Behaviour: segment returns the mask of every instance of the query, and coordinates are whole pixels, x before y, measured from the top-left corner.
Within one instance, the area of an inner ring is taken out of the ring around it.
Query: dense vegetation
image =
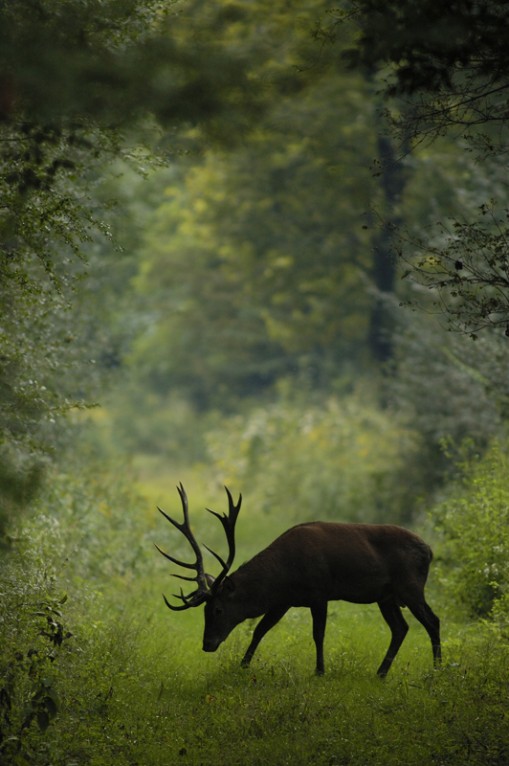
[[[509,756],[507,685],[509,666],[508,402],[507,49],[498,31],[508,21],[506,3],[385,2],[274,2],[167,0],[20,0],[0,5],[0,392],[0,762],[19,766],[233,764],[506,764]],[[314,678],[310,617],[295,609],[266,638],[248,672],[237,667],[253,625],[241,625],[214,656],[201,653],[202,610],[170,615],[159,594],[171,591],[169,565],[154,552],[154,541],[185,557],[180,539],[155,513],[156,504],[178,513],[175,483],[186,484],[198,538],[219,551],[225,543],[203,507],[224,507],[223,483],[245,496],[237,533],[238,563],[253,555],[289,525],[313,518],[401,523],[420,531],[435,549],[428,596],[443,625],[444,667],[433,671],[428,637],[415,621],[386,682],[374,677],[389,637],[376,607],[331,604],[325,677]]]

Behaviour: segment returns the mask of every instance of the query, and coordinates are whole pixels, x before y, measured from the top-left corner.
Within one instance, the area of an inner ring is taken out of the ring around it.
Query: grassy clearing
[[[181,513],[173,482],[161,482],[147,474],[140,481],[152,487],[149,500],[115,490],[114,502],[105,496],[109,482],[96,475],[91,498],[89,481],[84,479],[85,492],[64,493],[65,480],[47,500],[59,522],[43,515],[27,526],[21,546],[25,556],[5,570],[0,615],[0,657],[12,680],[4,687],[9,694],[2,726],[10,735],[0,743],[0,762],[15,766],[178,766],[334,766],[338,764],[353,766],[505,766],[509,761],[509,650],[502,636],[480,623],[456,622],[449,607],[454,599],[446,591],[432,592],[438,581],[432,568],[429,601],[442,620],[444,643],[444,668],[434,672],[428,636],[409,614],[410,631],[387,679],[380,682],[375,673],[389,642],[389,632],[376,607],[331,603],[326,638],[326,676],[315,678],[310,611],[294,609],[265,637],[248,671],[238,667],[254,625],[241,624],[214,655],[202,653],[203,612],[201,608],[177,614],[167,611],[160,594],[175,592],[170,566],[153,549],[154,540],[183,558],[189,553],[153,508],[158,502],[174,515]],[[190,483],[199,538],[221,549],[224,544],[214,519],[199,509],[208,504],[221,511],[225,493],[221,486],[209,487],[205,475]],[[274,519],[258,510],[248,497],[239,530],[239,561],[261,547],[279,532]],[[73,634],[58,645],[48,644],[46,608],[58,603],[57,623]],[[34,718],[26,725],[26,704],[40,714],[40,701],[51,720]],[[54,711],[44,701],[50,693]]]
[[[327,645],[327,674],[315,678],[310,616],[306,610],[294,610],[266,638],[248,671],[238,666],[251,626],[241,625],[214,656],[201,653],[202,610],[173,616],[155,603],[133,605],[123,615],[80,636],[81,653],[70,651],[60,672],[75,681],[72,688],[66,688],[66,705],[45,736],[54,763],[82,763],[157,766],[220,766],[372,764],[379,766],[400,764],[504,764],[509,756],[509,723],[507,705],[509,653],[487,634],[453,625],[446,626],[445,668],[433,672],[428,637],[415,621],[388,678],[382,682],[374,674],[388,642],[388,632],[376,609],[342,604],[332,607]]]

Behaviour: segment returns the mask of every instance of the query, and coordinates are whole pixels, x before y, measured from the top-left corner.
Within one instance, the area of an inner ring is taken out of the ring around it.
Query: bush
[[[499,623],[509,624],[509,488],[507,481],[509,466],[508,447],[497,442],[493,443],[484,456],[468,459],[460,466],[461,478],[454,486],[448,499],[435,507],[432,512],[432,520],[443,537],[440,552],[442,581],[451,595],[467,610],[469,616],[477,618],[496,618]]]
[[[86,711],[91,699],[95,705],[99,687],[97,680],[87,699],[73,687],[80,675],[76,668],[98,667],[108,641],[108,630],[97,629],[103,620],[116,632],[126,606],[125,594],[141,569],[147,524],[141,514],[138,499],[117,467],[83,465],[79,470],[65,474],[55,471],[48,477],[46,486],[27,514],[7,530],[12,552],[4,552],[0,572],[0,763],[24,764],[52,762],[46,754],[51,730],[61,716],[68,717],[79,696],[81,712]],[[122,646],[127,645],[126,632]]]
[[[23,535],[18,541],[17,556],[3,563],[0,580],[0,762],[23,764],[34,761],[34,743],[46,730],[60,709],[56,668],[72,634],[67,628],[62,609],[68,596],[56,586],[56,577],[54,569],[37,542]],[[47,534],[51,537],[54,524],[46,518]]]
[[[308,610],[295,610],[272,631],[249,672],[237,666],[252,626],[240,626],[216,655],[205,655],[199,646],[204,617],[198,608],[177,616],[166,609],[158,592],[169,584],[170,570],[145,537],[155,519],[151,502],[140,500],[120,469],[82,465],[80,473],[55,474],[29,520],[27,513],[17,528],[11,528],[14,555],[5,557],[0,574],[0,762],[15,766],[69,766],[76,764],[131,766],[219,764],[233,766],[271,763],[326,766],[345,762],[353,766],[438,763],[500,766],[507,761],[508,743],[507,727],[502,726],[509,664],[508,645],[492,632],[447,621],[444,669],[432,672],[429,642],[424,630],[413,629],[388,680],[381,685],[374,672],[382,649],[389,641],[388,630],[375,607],[340,604],[331,608],[327,675],[319,679],[312,675],[313,651]],[[259,472],[299,430],[289,416],[297,411],[286,405],[266,421],[277,427],[272,454],[259,450]],[[338,430],[334,406],[350,424],[362,411],[352,402],[352,412],[337,404],[308,412],[305,421],[330,440]],[[197,487],[204,479],[201,466],[189,477],[191,509],[201,505]],[[363,425],[372,442],[383,419],[369,419]],[[252,524],[253,547],[260,548],[261,524]],[[311,471],[323,452],[309,449]],[[170,552],[187,557],[172,545],[181,536],[173,529]],[[283,477],[283,459],[274,466],[274,476]],[[281,520],[266,517],[268,526]],[[233,442],[235,433],[223,432]]]

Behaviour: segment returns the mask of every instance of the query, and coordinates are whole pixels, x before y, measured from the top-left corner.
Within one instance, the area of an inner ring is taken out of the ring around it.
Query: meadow
[[[19,528],[19,554],[4,571],[2,582],[2,664],[6,671],[1,704],[0,753],[6,766],[32,764],[44,766],[178,766],[353,765],[505,765],[509,758],[509,650],[501,631],[488,622],[466,620],[432,567],[427,599],[442,619],[444,664],[433,670],[430,642],[423,628],[408,614],[410,631],[387,678],[381,682],[375,672],[389,642],[389,632],[376,607],[331,602],[326,638],[326,674],[316,678],[310,613],[294,608],[263,640],[248,670],[239,665],[253,626],[249,621],[239,626],[215,654],[202,653],[203,608],[173,614],[165,607],[161,594],[178,591],[178,582],[170,577],[172,567],[154,550],[154,541],[182,556],[184,550],[167,523],[155,512],[155,502],[168,499],[168,510],[178,515],[177,495],[164,483],[137,486],[122,481],[112,490],[106,473],[82,478],[82,492],[63,493],[64,479],[46,498],[53,516],[41,515]],[[255,513],[246,497],[245,517],[239,519],[238,564],[277,533],[274,520]],[[193,508],[206,505],[203,476],[195,474]],[[199,537],[222,549],[213,526],[199,527]],[[196,513],[197,524],[215,521],[203,513]],[[218,486],[216,507],[221,509],[222,495]],[[185,481],[193,487],[192,474]]]
[[[56,763],[105,763],[171,766],[178,764],[233,766],[272,764],[359,764],[507,764],[509,741],[507,702],[509,652],[482,631],[445,621],[445,667],[434,672],[427,637],[414,620],[402,651],[385,682],[375,677],[375,669],[389,637],[376,608],[336,605],[331,609],[325,677],[315,677],[309,614],[295,609],[265,640],[249,670],[239,668],[239,659],[247,642],[250,625],[242,625],[213,656],[201,653],[202,614],[172,615],[158,602],[126,605],[126,614],[103,628],[102,634],[89,642],[89,669],[86,655],[70,656],[61,669],[81,685],[67,690],[65,707],[47,732],[47,745]]]

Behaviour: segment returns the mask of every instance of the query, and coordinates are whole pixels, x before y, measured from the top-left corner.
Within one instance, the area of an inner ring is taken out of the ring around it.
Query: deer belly
[[[349,576],[331,576],[330,572],[327,576],[318,576],[315,571],[315,578],[308,578],[305,583],[301,581],[292,588],[288,600],[292,606],[305,606],[309,607],[317,603],[325,601],[342,600],[355,603],[373,603],[386,599],[391,593],[392,588],[390,577],[380,571],[354,572]]]

